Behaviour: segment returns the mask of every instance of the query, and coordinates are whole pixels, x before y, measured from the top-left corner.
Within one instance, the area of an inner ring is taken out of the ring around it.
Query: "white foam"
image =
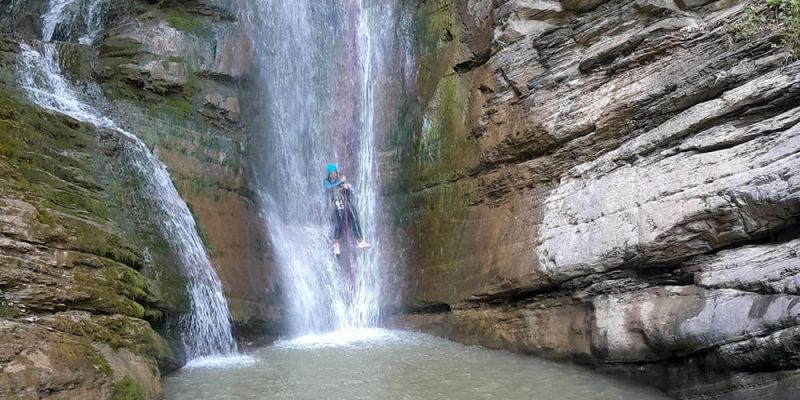
[[[251,366],[256,363],[256,359],[250,356],[242,355],[238,355],[234,356],[209,356],[197,358],[190,361],[183,367],[187,369],[206,368],[238,368]]]
[[[307,335],[290,340],[280,341],[275,344],[276,347],[292,349],[310,349],[327,348],[350,347],[361,346],[371,344],[383,343],[397,338],[397,334],[389,330],[376,328],[351,328],[323,334]]]

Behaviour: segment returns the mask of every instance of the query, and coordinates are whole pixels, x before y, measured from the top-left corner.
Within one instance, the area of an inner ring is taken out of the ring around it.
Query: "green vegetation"
[[[37,234],[49,241],[62,242],[61,246],[106,257],[133,267],[142,264],[136,248],[113,229],[110,223],[112,211],[110,205],[120,193],[114,194],[101,184],[110,167],[104,155],[107,150],[116,148],[118,144],[112,136],[99,137],[95,130],[70,118],[42,111],[21,102],[0,88],[0,174],[4,179],[0,188],[18,193],[37,209],[36,220],[41,225],[33,227]]]
[[[63,215],[57,219],[57,223],[62,224],[68,229],[71,235],[70,239],[74,241],[74,247],[79,250],[89,253],[99,255],[131,267],[139,267],[143,263],[136,249],[132,244],[125,242],[125,239],[117,235],[98,228],[94,225],[73,217]],[[47,212],[39,208],[39,214]]]
[[[18,317],[22,313],[17,305],[11,304],[4,302],[0,302],[0,318],[5,319],[10,319]]]
[[[143,306],[127,297],[122,295],[115,290],[113,282],[106,281],[106,279],[99,277],[92,273],[84,271],[75,271],[73,278],[74,287],[80,288],[90,294],[86,299],[74,303],[71,306],[75,308],[91,310],[113,314],[118,313],[131,316],[137,318],[143,318],[145,311]]]
[[[193,109],[191,102],[184,97],[179,95],[174,95],[166,97],[160,96],[147,104],[147,111],[149,116],[156,118],[164,118],[170,121],[182,124],[184,120],[192,115]]]
[[[94,358],[92,362],[92,366],[102,374],[107,377],[111,377],[113,374],[113,370],[107,361],[99,352],[95,351]]]
[[[145,391],[134,379],[127,375],[124,378],[115,384],[112,396],[112,400],[145,400],[146,398]]]
[[[74,319],[68,316],[55,316],[55,327],[60,331],[87,338],[91,338],[91,342],[106,343],[111,349],[117,350],[121,348],[125,348],[138,355],[156,357],[171,357],[171,351],[156,331],[146,322],[120,315],[95,315],[90,318]],[[87,355],[97,370],[109,375],[111,368],[99,352],[94,351]],[[69,350],[75,346],[68,346]]]
[[[783,37],[786,44],[792,49],[795,54],[800,54],[800,0],[760,0],[747,6],[743,16],[731,26],[730,30],[736,39],[741,39],[750,37],[765,29],[773,29],[779,31]]]
[[[198,17],[182,11],[174,10],[168,12],[165,17],[166,22],[173,28],[180,31],[200,36],[202,36],[208,33],[208,29],[202,24]]]

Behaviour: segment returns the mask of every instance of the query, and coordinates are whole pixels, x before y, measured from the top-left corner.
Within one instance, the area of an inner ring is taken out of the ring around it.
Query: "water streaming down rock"
[[[65,12],[67,7],[75,3],[75,0],[52,0],[49,5],[48,11],[42,16],[42,40],[49,43],[52,39],[56,28],[59,23],[64,20],[66,16],[71,14]]]
[[[210,262],[189,209],[178,193],[163,163],[133,134],[122,129],[92,106],[84,94],[74,88],[62,75],[58,61],[58,44],[50,42],[58,25],[65,21],[65,11],[74,1],[54,0],[43,18],[44,44],[22,44],[19,66],[20,85],[32,101],[42,107],[117,133],[126,138],[129,145],[124,153],[130,165],[141,178],[144,195],[153,200],[159,209],[155,216],[163,233],[179,261],[188,282],[188,290],[191,301],[191,311],[182,320],[184,339],[190,359],[204,356],[235,353],[237,349],[231,332],[230,315],[219,279]],[[91,15],[86,17],[88,29],[79,41],[90,44],[101,28],[93,24],[99,23],[99,16]],[[82,9],[96,13],[102,10],[103,0],[89,0]]]
[[[56,28],[60,29],[65,38],[80,35],[77,41],[82,44],[87,45],[92,44],[102,28],[103,12],[111,0],[52,0],[47,11],[42,17],[42,37],[45,42],[49,42],[56,38]]]
[[[84,21],[86,25],[86,32],[79,40],[80,43],[85,44],[91,44],[102,29],[102,20],[101,16],[103,11],[107,5],[107,0],[92,0],[88,3]]]
[[[375,326],[379,321],[381,298],[381,247],[376,228],[380,218],[378,177],[374,158],[376,129],[373,118],[376,95],[376,60],[382,58],[379,40],[392,40],[394,1],[375,2],[356,0],[340,2],[253,0],[250,4],[251,25],[256,26],[255,41],[265,99],[260,174],[266,220],[282,275],[283,286],[290,312],[291,329],[297,334],[353,327]],[[331,251],[332,230],[331,211],[326,202],[321,183],[327,162],[337,162],[355,189],[365,238],[374,245],[371,250],[359,254],[347,250],[356,244],[345,242],[346,249],[338,261]],[[373,36],[374,28],[382,25],[380,35]]]
[[[253,0],[248,13],[256,30],[255,44],[264,92],[264,131],[260,138],[262,142],[261,187],[267,188],[262,201],[276,259],[282,274],[283,289],[289,310],[291,329],[296,333],[325,330],[346,323],[348,306],[345,301],[348,288],[329,250],[330,217],[323,212],[323,200],[321,192],[322,169],[327,161],[336,159],[338,134],[321,125],[328,118],[333,118],[334,87],[329,83],[334,75],[325,60],[333,60],[337,44],[334,38],[341,34],[343,27],[333,24],[343,11],[335,4],[324,5],[314,1],[299,1],[290,3],[278,0]]]
[[[394,0],[386,1],[358,0],[357,48],[359,56],[360,76],[361,80],[360,87],[360,145],[358,149],[359,182],[361,182],[359,189],[358,203],[364,222],[363,227],[366,236],[372,239],[372,250],[359,255],[358,284],[360,289],[356,292],[354,312],[354,319],[357,326],[374,326],[379,322],[384,281],[381,269],[386,265],[383,261],[382,243],[377,224],[382,220],[380,196],[380,178],[378,165],[375,156],[377,147],[376,138],[383,135],[382,129],[387,126],[376,117],[376,110],[387,106],[381,102],[387,93],[379,77],[388,74],[383,65],[388,62],[388,54],[392,54],[391,46],[396,34],[395,27],[397,4]]]

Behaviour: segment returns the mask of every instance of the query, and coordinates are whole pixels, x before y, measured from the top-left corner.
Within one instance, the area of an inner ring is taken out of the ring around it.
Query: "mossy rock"
[[[144,390],[134,379],[129,376],[125,376],[124,378],[114,384],[114,388],[112,394],[112,400],[146,400],[146,395]]]
[[[0,304],[0,319],[11,319],[16,318],[21,315],[21,311],[19,306],[2,301]]]
[[[84,268],[76,268],[73,274],[75,289],[91,294],[87,299],[71,304],[70,307],[111,314],[122,314],[138,318],[144,318],[156,322],[162,315],[161,311],[156,308],[163,303],[151,290],[144,277],[136,271],[124,265],[107,262],[105,267],[101,270],[95,270]]]
[[[97,313],[122,314],[137,318],[145,318],[158,327],[169,325],[163,318],[173,318],[176,324],[181,314],[189,309],[185,283],[171,254],[172,250],[157,226],[157,221],[145,221],[141,218],[151,218],[152,199],[142,198],[138,174],[131,174],[122,151],[126,145],[118,134],[103,131],[65,116],[45,111],[26,102],[0,81],[0,195],[22,199],[36,208],[36,214],[31,226],[31,234],[39,244],[64,250],[58,263],[74,271],[73,281],[64,283],[79,286],[91,299],[66,306]],[[168,348],[166,342],[143,320],[143,326],[135,325],[135,335],[114,333],[116,329],[126,330],[130,328],[118,324],[92,333],[115,348],[124,347],[162,359],[172,368],[179,363],[173,353],[183,351],[180,342],[174,342],[175,350]],[[18,313],[13,306],[0,308],[3,318],[13,317]],[[142,274],[136,270],[158,270],[159,274]],[[149,251],[148,261],[142,258],[146,247]]]
[[[205,28],[203,22],[196,16],[181,10],[171,10],[166,12],[164,19],[174,29],[184,32],[199,35],[203,35]]]
[[[123,314],[138,318],[143,318],[145,313],[145,307],[131,299],[119,294],[105,279],[99,278],[89,273],[83,273],[75,272],[73,285],[78,289],[90,294],[87,299],[76,302],[69,305],[71,308],[113,314]]]
[[[167,366],[162,371],[174,370],[181,362],[181,346],[173,347],[145,321],[121,315],[91,315],[85,312],[71,311],[55,315],[48,324],[59,331],[85,338],[93,343],[104,343],[114,350],[125,348],[135,354],[145,357],[151,357],[158,361],[159,365]]]

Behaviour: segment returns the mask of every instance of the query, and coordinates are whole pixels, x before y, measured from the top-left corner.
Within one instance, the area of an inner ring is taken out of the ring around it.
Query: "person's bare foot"
[[[368,248],[371,247],[369,244],[362,240],[358,243],[357,248],[362,249]]]
[[[337,256],[341,254],[340,247],[340,246],[338,242],[334,242],[333,247],[333,251],[334,255],[338,255]]]

